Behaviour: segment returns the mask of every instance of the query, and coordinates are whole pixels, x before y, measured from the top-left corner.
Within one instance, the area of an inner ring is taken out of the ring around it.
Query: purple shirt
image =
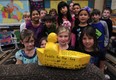
[[[38,47],[39,46],[39,42],[40,40],[44,35],[44,29],[43,24],[41,24],[35,27],[33,26],[31,21],[26,24],[26,28],[32,30],[34,32],[35,42],[35,46]]]

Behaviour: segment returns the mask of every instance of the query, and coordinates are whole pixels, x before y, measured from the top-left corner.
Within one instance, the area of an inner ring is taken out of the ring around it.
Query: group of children
[[[20,64],[35,63],[38,61],[36,53],[36,47],[44,48],[46,44],[47,40],[47,35],[48,37],[49,33],[54,32],[56,33],[58,37],[57,38],[60,49],[67,50],[71,50],[83,52],[91,55],[90,63],[95,65],[101,69],[103,72],[104,70],[105,52],[109,42],[109,40],[111,36],[112,27],[112,23],[110,19],[111,10],[109,8],[105,8],[102,13],[103,13],[101,18],[101,12],[97,9],[89,10],[91,9],[87,7],[83,8],[82,9],[79,3],[71,3],[69,6],[66,2],[62,1],[58,4],[58,11],[54,10],[56,9],[51,9],[48,15],[46,9],[42,9],[42,12],[37,10],[31,10],[30,14],[26,13],[24,13],[28,15],[24,15],[25,23],[24,27],[20,26],[21,36],[21,43],[24,44],[24,49],[17,51],[16,56],[17,60],[16,64]]]

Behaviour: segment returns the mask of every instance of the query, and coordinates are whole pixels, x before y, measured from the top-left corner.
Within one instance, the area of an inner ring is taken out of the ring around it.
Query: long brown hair
[[[94,45],[92,47],[94,51],[94,52],[98,52],[98,43],[97,38],[96,31],[92,26],[88,26],[84,28],[81,33],[79,41],[79,49],[81,49],[81,51],[85,51],[85,49],[83,48],[85,48],[82,42],[83,37],[86,33],[86,35],[92,37],[94,40]]]

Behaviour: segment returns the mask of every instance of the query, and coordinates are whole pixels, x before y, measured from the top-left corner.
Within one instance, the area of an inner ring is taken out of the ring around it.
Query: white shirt
[[[26,23],[24,21],[22,24],[21,22],[20,28],[20,32],[24,29],[26,29]]]

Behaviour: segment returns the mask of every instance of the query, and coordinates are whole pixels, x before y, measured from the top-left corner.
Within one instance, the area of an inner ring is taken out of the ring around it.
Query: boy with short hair
[[[47,10],[43,8],[43,9],[40,10],[40,22],[43,23],[42,18],[43,20],[43,17],[47,14]]]
[[[101,16],[101,14],[99,10],[98,9],[94,9],[91,14],[91,15],[93,22],[91,25],[96,29],[96,33],[98,38],[98,43],[100,48],[103,49],[106,47],[107,47],[109,40],[109,35],[107,23],[104,21],[100,20]]]
[[[46,14],[43,18],[42,20],[44,23],[44,28],[45,36],[47,36],[52,32],[56,32],[55,17],[51,16],[50,14]]]
[[[25,22],[21,23],[20,28],[20,32],[24,29],[26,29],[26,24],[30,19],[30,13],[26,11],[23,13],[23,17],[24,21]]]
[[[111,38],[112,34],[113,27],[112,26],[112,22],[110,18],[110,16],[112,12],[111,8],[107,7],[103,9],[102,14],[101,20],[107,21],[106,22],[108,26],[109,34],[109,40]]]

